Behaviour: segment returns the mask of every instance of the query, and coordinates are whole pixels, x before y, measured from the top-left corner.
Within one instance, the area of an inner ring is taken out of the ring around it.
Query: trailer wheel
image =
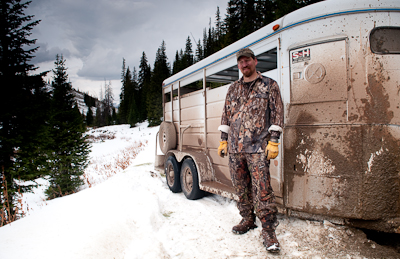
[[[170,150],[175,148],[176,146],[176,133],[174,124],[171,122],[162,122],[160,126],[159,133],[159,143],[161,151],[165,154]]]
[[[204,195],[204,191],[200,190],[199,185],[199,181],[198,174],[195,163],[194,162],[191,158],[188,158],[184,160],[184,161],[181,168],[181,182],[182,190],[187,199],[191,200],[195,200],[203,197]]]
[[[169,156],[165,163],[165,169],[166,181],[169,188],[173,193],[178,193],[182,191],[181,187],[180,176],[180,164],[179,164],[174,156]]]

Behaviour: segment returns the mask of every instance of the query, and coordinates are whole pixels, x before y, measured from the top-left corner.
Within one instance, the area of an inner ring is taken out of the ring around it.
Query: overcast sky
[[[25,13],[35,15],[34,20],[42,20],[32,31],[31,38],[37,39],[37,43],[40,47],[32,61],[33,65],[41,67],[36,72],[40,72],[53,69],[56,54],[62,54],[66,60],[67,72],[73,87],[100,98],[100,90],[105,83],[111,81],[113,88],[115,103],[119,103],[119,97],[121,86],[122,59],[126,58],[126,64],[132,70],[134,66],[138,70],[139,62],[143,51],[146,53],[149,63],[153,69],[156,52],[163,39],[166,44],[168,60],[172,66],[176,50],[184,49],[186,38],[190,35],[194,52],[196,48],[191,35],[192,33],[197,42],[203,35],[203,29],[209,26],[210,17],[215,28],[215,16],[218,5],[220,9],[221,17],[225,17],[228,0],[148,0],[144,1],[126,0],[33,0]]]

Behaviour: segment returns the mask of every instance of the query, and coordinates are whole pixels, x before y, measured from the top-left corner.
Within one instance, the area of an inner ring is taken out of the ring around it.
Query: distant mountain
[[[87,113],[89,108],[90,107],[93,113],[93,116],[96,116],[96,107],[100,105],[100,103],[102,107],[104,104],[96,98],[91,96],[86,93],[81,92],[78,90],[72,89],[72,91],[75,97],[76,102],[78,106],[80,113],[86,116]]]

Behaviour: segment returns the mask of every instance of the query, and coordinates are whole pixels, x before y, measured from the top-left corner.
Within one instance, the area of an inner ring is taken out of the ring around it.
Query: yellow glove
[[[279,153],[279,149],[278,147],[280,143],[276,143],[271,141],[269,141],[267,147],[266,146],[265,152],[267,156],[267,160],[273,159],[277,157]]]
[[[226,153],[227,154],[228,153],[227,148],[227,141],[220,141],[220,146],[218,148],[218,154],[220,157],[224,157]]]

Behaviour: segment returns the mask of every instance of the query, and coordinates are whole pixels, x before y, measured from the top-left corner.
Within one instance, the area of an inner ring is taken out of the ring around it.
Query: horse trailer
[[[400,234],[400,2],[396,0],[327,0],[310,5],[288,14],[165,80],[162,87],[163,101],[163,120],[157,137],[159,146],[163,154],[156,154],[155,168],[165,173],[169,188],[174,192],[183,191],[188,199],[201,198],[205,191],[233,199],[237,199],[230,177],[227,157],[222,158],[217,155],[220,138],[219,127],[226,93],[230,84],[242,76],[237,67],[236,52],[245,47],[252,48],[258,61],[257,70],[278,82],[284,105],[284,123],[279,156],[270,162],[270,169],[272,185],[280,211],[290,216],[319,220],[326,219],[334,223]]]

